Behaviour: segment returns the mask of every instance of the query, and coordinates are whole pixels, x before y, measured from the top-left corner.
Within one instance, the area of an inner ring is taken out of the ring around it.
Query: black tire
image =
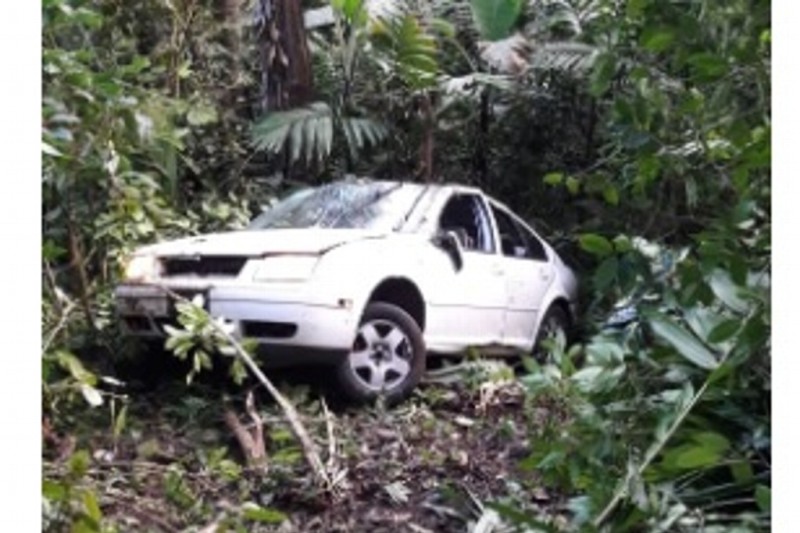
[[[426,366],[426,350],[421,329],[414,319],[405,311],[396,305],[380,302],[375,302],[367,305],[359,325],[359,329],[353,344],[353,350],[341,361],[336,370],[337,378],[341,389],[348,398],[359,403],[373,402],[381,395],[387,405],[394,405],[408,398],[423,376]],[[404,337],[393,350],[389,346],[389,334],[395,334],[392,327],[399,331]],[[363,331],[370,325],[378,335],[378,342],[369,344]],[[381,376],[376,380],[385,383],[378,388],[371,386],[367,382],[372,380],[372,371]],[[408,365],[405,375],[393,369],[395,364],[400,363],[405,369],[405,361]],[[370,360],[369,364],[357,367],[365,358]],[[382,344],[385,340],[387,345],[374,348],[374,344]]]
[[[533,349],[533,356],[536,361],[541,364],[547,362],[550,354],[542,348],[541,343],[544,340],[556,334],[560,330],[568,343],[570,339],[570,333],[571,323],[569,317],[559,305],[552,305],[547,311],[541,322],[535,343]]]

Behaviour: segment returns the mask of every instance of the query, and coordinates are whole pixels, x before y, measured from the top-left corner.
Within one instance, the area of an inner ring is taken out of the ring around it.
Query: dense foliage
[[[446,180],[478,184],[530,218],[582,273],[585,306],[579,341],[571,346],[553,342],[549,364],[531,366],[522,378],[529,409],[546,404],[560,415],[528,429],[533,446],[520,465],[561,497],[557,505],[569,522],[554,521],[522,493],[499,495],[489,506],[508,522],[531,528],[638,530],[769,528],[770,519],[770,217],[770,2],[760,0],[658,2],[654,0],[450,0],[379,2],[332,0],[333,23],[307,32],[315,87],[309,101],[293,109],[270,109],[263,104],[264,56],[274,53],[262,27],[266,0],[44,0],[43,5],[43,360],[43,398],[48,431],[75,432],[84,414],[81,402],[110,410],[114,443],[125,433],[129,397],[121,393],[112,365],[133,350],[116,335],[110,290],[128,253],[137,245],[173,235],[241,226],[276,194],[298,182],[321,182],[353,173],[398,179]],[[47,515],[87,532],[105,529],[96,494],[80,483],[90,460],[84,451],[69,458],[66,475],[44,484]],[[637,311],[622,329],[603,328],[605,319],[620,302]]]

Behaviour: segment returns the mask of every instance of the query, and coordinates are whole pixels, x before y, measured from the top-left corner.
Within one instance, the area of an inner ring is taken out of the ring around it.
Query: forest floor
[[[409,401],[390,409],[378,406],[358,407],[342,403],[328,384],[325,370],[273,374],[274,378],[300,411],[303,421],[318,444],[327,469],[334,481],[334,492],[324,490],[308,466],[281,413],[262,388],[254,388],[258,416],[263,421],[267,458],[261,466],[247,466],[240,443],[223,421],[226,408],[237,413],[243,424],[249,423],[243,400],[246,389],[207,380],[187,387],[181,375],[164,375],[157,384],[129,393],[125,418],[113,422],[107,405],[80,414],[80,424],[65,418],[55,425],[44,449],[44,478],[66,485],[66,480],[93,492],[105,524],[114,524],[118,531],[226,531],[379,532],[492,531],[501,522],[495,510],[533,510],[538,517],[551,516],[557,525],[564,501],[542,489],[535,472],[524,464],[532,453],[538,429],[557,422],[558,408],[531,402],[517,379],[457,376],[448,384],[423,384]]]

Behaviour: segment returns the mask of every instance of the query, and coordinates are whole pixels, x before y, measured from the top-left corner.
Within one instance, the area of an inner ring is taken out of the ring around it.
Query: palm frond
[[[374,19],[372,27],[372,40],[378,50],[384,54],[386,61],[392,65],[404,83],[413,89],[420,89],[428,87],[434,84],[438,69],[436,40],[420,23],[417,17],[410,13],[402,13],[387,17],[381,17]]]
[[[599,54],[598,48],[587,44],[575,42],[551,42],[535,44],[529,57],[529,67],[538,70],[552,70],[565,72],[575,75],[583,75],[590,71]]]
[[[302,158],[307,162],[314,160],[322,161],[332,153],[335,129],[341,129],[348,149],[355,159],[364,148],[377,145],[387,137],[389,130],[382,124],[369,118],[344,116],[338,117],[325,102],[314,102],[306,107],[270,113],[253,127],[253,142],[256,148],[273,153],[288,153],[292,164]]]
[[[355,159],[360,151],[370,146],[375,146],[384,140],[388,135],[388,129],[382,124],[372,119],[360,117],[342,117],[341,122],[342,130],[344,134],[347,146],[350,152],[351,156]]]
[[[288,150],[292,162],[297,161],[302,155],[307,162],[315,159],[322,160],[330,154],[333,134],[333,116],[331,108],[325,102],[315,102],[305,107],[284,111],[272,112],[255,125],[253,131],[253,141],[256,148],[274,153],[278,153]]]

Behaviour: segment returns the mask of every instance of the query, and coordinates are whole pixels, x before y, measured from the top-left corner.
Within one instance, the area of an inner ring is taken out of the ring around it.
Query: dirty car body
[[[169,291],[191,298],[200,293],[210,314],[231,321],[238,336],[255,339],[264,350],[264,364],[288,364],[322,360],[336,366],[346,393],[359,400],[385,393],[397,400],[407,396],[419,380],[426,354],[463,354],[471,347],[481,347],[485,353],[530,352],[549,321],[565,328],[574,315],[577,279],[552,248],[507,207],[474,188],[456,185],[431,185],[377,181],[342,181],[296,192],[256,218],[246,230],[203,235],[148,246],[137,251],[128,264],[125,281],[116,288],[117,311],[128,334],[145,337],[164,337],[164,326],[174,321],[174,306]]]

